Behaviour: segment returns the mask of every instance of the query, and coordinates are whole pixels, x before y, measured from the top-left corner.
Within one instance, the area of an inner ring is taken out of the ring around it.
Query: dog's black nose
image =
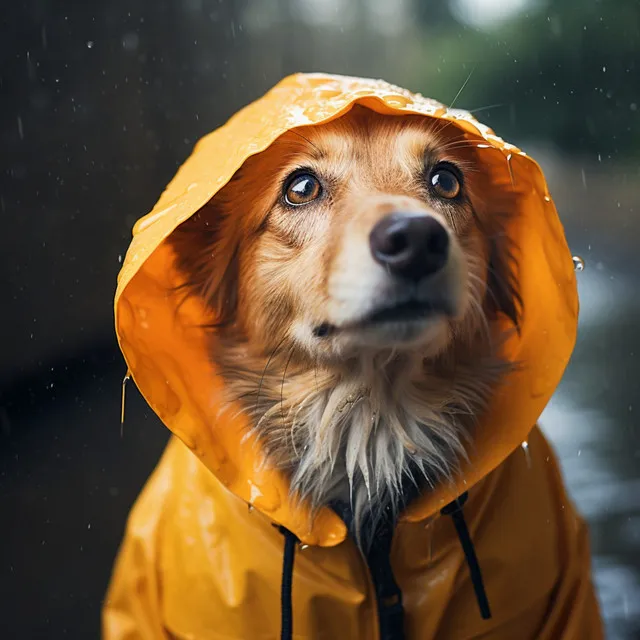
[[[449,236],[445,227],[434,217],[427,214],[403,213],[396,212],[385,217],[376,224],[370,235],[370,247],[374,259],[393,274],[415,280],[434,274],[446,264],[449,248]]]

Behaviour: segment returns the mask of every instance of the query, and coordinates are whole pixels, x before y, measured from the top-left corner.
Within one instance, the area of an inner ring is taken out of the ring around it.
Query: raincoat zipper
[[[367,577],[370,588],[376,600],[375,614],[379,640],[404,640],[404,611],[402,597],[402,592],[396,582],[391,564],[391,552],[395,523],[392,519],[383,519],[375,532],[370,549],[365,553],[358,548],[358,553],[362,561],[364,573]],[[334,510],[345,523],[350,531],[352,523],[352,513],[349,505],[340,502],[336,502],[332,505]]]
[[[376,600],[376,612],[378,632],[380,640],[404,640],[404,612],[402,592],[395,579],[391,563],[391,550],[393,538],[393,526],[385,521],[377,531],[370,550],[366,555],[362,554]]]

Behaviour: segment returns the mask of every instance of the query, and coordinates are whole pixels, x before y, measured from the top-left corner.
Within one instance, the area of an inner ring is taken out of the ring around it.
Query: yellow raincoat
[[[416,114],[449,121],[480,147],[498,187],[517,189],[522,196],[507,232],[520,250],[519,283],[525,306],[521,330],[507,345],[507,356],[526,365],[501,387],[480,423],[470,457],[455,485],[444,485],[412,502],[399,519],[389,557],[402,598],[406,639],[533,639],[594,640],[604,637],[590,575],[590,556],[587,529],[566,494],[556,459],[536,423],[562,376],[575,343],[578,308],[575,275],[562,228],[538,164],[467,114],[380,81],[318,74],[296,74],[282,81],[262,98],[237,113],[228,123],[202,139],[152,210],[135,225],[133,239],[119,277],[115,303],[116,331],[131,375],[151,407],[175,435],[132,510],[103,610],[103,637],[108,640],[177,638],[182,640],[269,639],[280,637],[284,531],[298,537],[291,591],[294,638],[375,639],[380,637],[377,603],[370,572],[341,519],[328,507],[309,525],[305,508],[290,503],[287,478],[275,470],[258,466],[253,445],[241,442],[248,424],[233,408],[222,413],[214,400],[222,384],[207,356],[207,338],[197,326],[207,321],[204,308],[194,299],[179,308],[168,290],[180,282],[166,238],[216,194],[248,157],[265,149],[283,132],[298,126],[312,126],[337,118],[357,103],[383,114]],[[469,569],[452,519],[440,510],[468,491],[464,515],[481,569],[492,616],[485,620],[480,615]]]

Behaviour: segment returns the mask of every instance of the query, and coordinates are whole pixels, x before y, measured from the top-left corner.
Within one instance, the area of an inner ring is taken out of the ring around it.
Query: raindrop
[[[122,254],[119,254],[118,257],[118,262],[121,263],[122,263],[123,258]]]
[[[428,540],[427,557],[429,564],[432,559],[432,546],[433,520],[429,519],[425,525],[425,530],[428,535]]]
[[[134,51],[138,48],[139,42],[139,37],[134,31],[129,33],[125,34],[122,40],[122,44],[123,48],[127,51]]]
[[[511,182],[512,186],[514,186],[515,185],[514,176],[511,164],[512,155],[510,152],[506,157],[507,164]]]
[[[24,139],[24,135],[22,118],[19,115],[17,118],[17,123],[19,136],[22,141]]]
[[[582,272],[584,270],[585,266],[585,262],[583,258],[577,255],[576,255],[572,257],[574,267],[574,271],[578,272]]]
[[[131,375],[128,370],[123,379],[122,384],[121,409],[121,419],[120,423],[121,429],[121,439],[124,433],[125,409],[126,391],[127,382],[131,379]]]
[[[86,43],[87,48],[92,49],[94,45],[94,42],[90,40]]]
[[[521,445],[521,447],[525,455],[526,462],[528,468],[531,468],[531,458],[528,441],[523,441]]]

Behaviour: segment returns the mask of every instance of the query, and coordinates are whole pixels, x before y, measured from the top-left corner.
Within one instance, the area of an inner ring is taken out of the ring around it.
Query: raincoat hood
[[[400,519],[411,523],[430,517],[489,474],[526,439],[562,377],[576,339],[578,306],[575,273],[564,233],[539,165],[523,152],[501,139],[466,112],[445,106],[382,81],[321,74],[297,74],[284,79],[260,99],[238,112],[223,126],[201,139],[150,213],[138,221],[119,276],[115,302],[116,331],[130,374],[151,407],[169,428],[230,491],[297,536],[303,543],[327,547],[339,544],[346,536],[346,526],[332,510],[325,508],[311,524],[305,506],[291,503],[287,478],[279,472],[262,465],[256,447],[244,438],[249,424],[236,407],[222,409],[216,401],[223,384],[207,354],[208,340],[201,326],[209,316],[199,301],[190,300],[178,310],[178,300],[167,292],[181,281],[166,239],[183,222],[205,205],[231,178],[247,158],[264,150],[285,132],[295,127],[319,125],[341,116],[357,104],[388,115],[415,114],[448,121],[479,147],[497,187],[517,190],[519,194],[506,231],[519,251],[518,280],[524,304],[520,332],[512,335],[505,349],[506,357],[523,365],[498,391],[479,423],[471,453],[454,485],[444,485],[412,502]]]

